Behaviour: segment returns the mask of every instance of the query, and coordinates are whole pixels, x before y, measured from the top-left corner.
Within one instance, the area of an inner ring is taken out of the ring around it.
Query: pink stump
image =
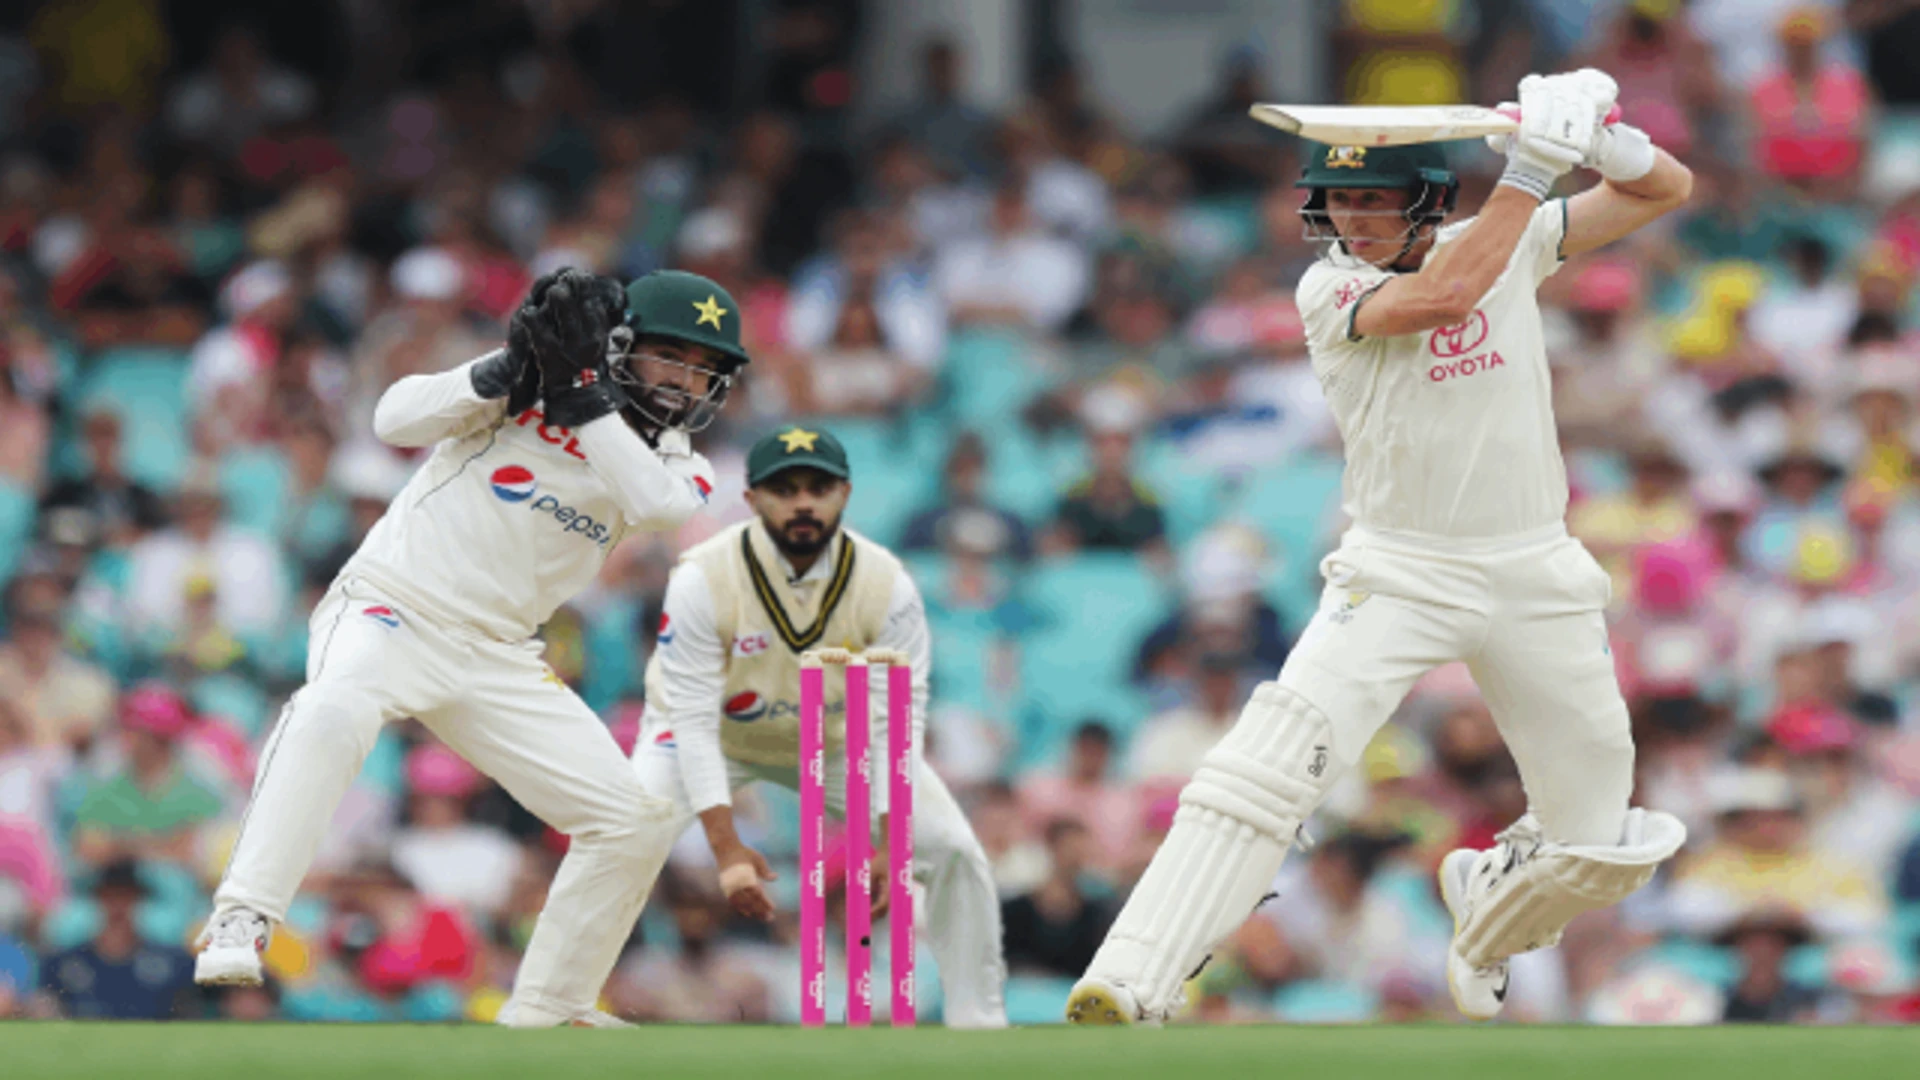
[[[800,920],[802,979],[801,1021],[804,1028],[825,1026],[826,966],[826,926],[824,840],[825,805],[824,766],[824,671],[818,666],[803,666],[800,677],[799,754],[801,875]]]
[[[870,1026],[872,1001],[871,926],[872,916],[870,884],[872,849],[870,754],[869,668],[857,661],[846,666],[845,726],[846,760],[845,816],[847,853],[845,918],[848,992],[846,1022],[850,1026]]]
[[[907,664],[894,664],[888,670],[887,716],[889,807],[889,893],[891,1002],[890,1015],[893,1026],[913,1026],[916,1022],[914,975],[916,949],[912,884],[913,852],[913,774],[911,705],[913,672]]]

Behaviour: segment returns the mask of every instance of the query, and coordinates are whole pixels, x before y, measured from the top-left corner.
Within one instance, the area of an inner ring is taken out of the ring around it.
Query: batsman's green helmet
[[[666,337],[709,348],[743,365],[751,360],[741,343],[741,308],[728,291],[707,277],[683,271],[668,270],[649,273],[627,285],[627,324],[636,335]]]
[[[1438,143],[1380,147],[1331,146],[1310,142],[1305,144],[1305,167],[1296,187],[1310,189],[1300,213],[1313,226],[1330,225],[1325,214],[1327,188],[1390,188],[1409,192],[1406,214],[1410,222],[1437,222],[1454,209],[1460,184]]]

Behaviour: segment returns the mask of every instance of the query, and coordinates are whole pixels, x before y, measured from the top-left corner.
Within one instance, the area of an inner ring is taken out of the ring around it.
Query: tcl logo
[[[562,448],[565,453],[582,461],[588,460],[570,429],[546,424],[544,413],[534,408],[529,408],[521,413],[516,419],[516,425],[522,428],[534,425],[536,435],[544,442]]]
[[[1434,356],[1445,359],[1463,356],[1478,348],[1487,338],[1489,331],[1488,321],[1482,311],[1476,309],[1469,318],[1458,324],[1436,328],[1430,336],[1429,347]]]
[[[772,646],[770,636],[765,632],[737,637],[733,643],[732,652],[735,657],[744,658],[764,654],[770,651]]]

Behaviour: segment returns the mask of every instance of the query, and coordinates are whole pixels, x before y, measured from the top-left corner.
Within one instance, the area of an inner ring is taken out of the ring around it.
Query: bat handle
[[[1503,105],[1495,110],[1500,114],[1517,122],[1520,118],[1520,112],[1517,105]],[[1610,109],[1602,121],[1603,125],[1616,123],[1622,119],[1622,111],[1619,105],[1615,104]]]

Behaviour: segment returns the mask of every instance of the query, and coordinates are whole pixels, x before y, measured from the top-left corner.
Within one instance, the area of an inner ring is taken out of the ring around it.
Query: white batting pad
[[[1471,965],[1487,966],[1513,955],[1552,945],[1570,920],[1587,911],[1614,905],[1644,885],[1686,841],[1686,831],[1680,820],[1664,812],[1635,808],[1628,812],[1619,846],[1566,845],[1536,837],[1537,843],[1527,843],[1528,832],[1482,854],[1470,885],[1471,909],[1454,940],[1454,950]]]
[[[1087,973],[1127,986],[1147,1019],[1162,1017],[1176,1008],[1178,993],[1215,945],[1246,919],[1266,894],[1302,822],[1313,811],[1337,773],[1327,718],[1308,702],[1275,682],[1258,687],[1232,730],[1208,756],[1182,794],[1173,827],[1130,897]]]

